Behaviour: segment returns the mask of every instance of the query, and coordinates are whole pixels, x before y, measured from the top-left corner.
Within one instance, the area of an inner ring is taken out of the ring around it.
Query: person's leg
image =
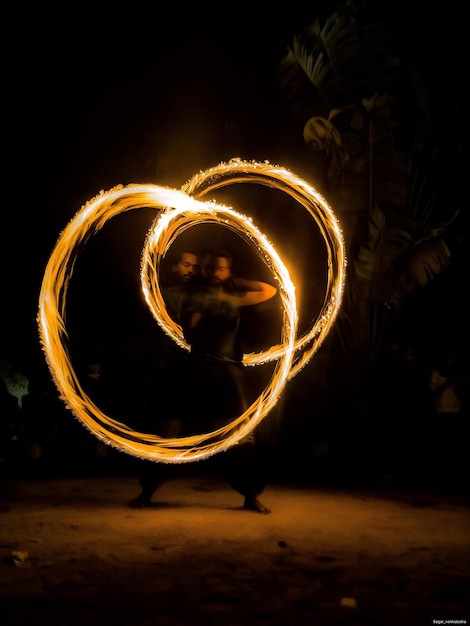
[[[143,458],[140,463],[139,480],[141,491],[139,495],[128,503],[128,506],[135,508],[144,508],[150,506],[152,497],[155,491],[172,476],[172,467],[168,464],[151,461]],[[167,418],[169,419],[160,419],[156,429],[158,434],[163,437],[170,439],[177,438],[180,436],[182,425],[180,420]]]
[[[263,456],[257,446],[253,437],[236,445],[225,452],[221,453],[221,460],[224,477],[227,483],[236,491],[245,497],[243,507],[248,510],[266,514],[271,512],[270,509],[260,502],[259,497],[263,492],[267,482],[266,469]]]
[[[141,491],[138,496],[130,501],[127,505],[133,508],[144,508],[150,506],[152,497],[154,493],[165,480],[167,478],[164,465],[159,463],[148,460],[142,460],[139,475],[139,482],[141,487]]]
[[[269,508],[260,502],[259,497],[264,490],[267,482],[267,476],[265,460],[256,442],[253,430],[237,444],[222,454],[223,471],[225,479],[234,490],[244,496],[244,509],[266,514],[271,512]],[[246,391],[246,379],[244,369],[241,364],[228,364],[226,368],[225,376],[233,388],[233,398],[238,407],[238,411],[240,415],[248,409],[249,401]]]

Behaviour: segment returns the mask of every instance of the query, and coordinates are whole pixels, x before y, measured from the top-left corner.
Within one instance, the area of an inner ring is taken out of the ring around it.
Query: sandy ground
[[[186,473],[165,484],[154,497],[155,506],[141,510],[130,509],[126,504],[136,493],[135,475],[4,477],[0,510],[0,625],[43,625],[51,626],[100,625],[165,626],[222,624],[226,626],[259,625],[301,626],[346,624],[387,626],[436,624],[438,620],[466,620],[470,625],[470,528],[469,499],[462,496],[399,490],[324,488],[282,483],[270,484],[262,498],[273,510],[269,516],[243,510],[241,498],[212,473]]]

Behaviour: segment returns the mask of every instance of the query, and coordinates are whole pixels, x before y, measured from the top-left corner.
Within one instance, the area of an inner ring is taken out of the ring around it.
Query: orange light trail
[[[326,338],[338,314],[342,300],[347,265],[344,241],[339,223],[331,207],[316,189],[295,174],[284,168],[265,162],[245,161],[238,159],[233,159],[227,163],[222,163],[197,174],[181,188],[195,198],[201,198],[212,191],[236,183],[253,182],[277,189],[288,194],[304,207],[314,220],[324,239],[327,253],[328,278],[322,307],[313,326],[310,330],[296,340],[294,361],[289,376],[290,380],[307,364]],[[281,344],[263,353],[244,355],[244,363],[251,366],[280,358],[284,348]],[[258,252],[263,255],[261,246]]]
[[[41,342],[52,377],[66,406],[97,437],[106,443],[134,456],[170,463],[179,463],[200,460],[234,445],[257,425],[276,404],[288,380],[300,370],[316,351],[332,325],[340,306],[346,262],[341,234],[331,209],[312,187],[283,168],[252,162],[244,162],[237,159],[198,174],[179,191],[153,185],[138,185],[118,186],[107,192],[102,192],[83,206],[60,235],[46,267],[40,292],[38,322]],[[258,398],[244,413],[222,428],[212,432],[175,439],[167,439],[151,434],[140,433],[103,413],[85,393],[74,370],[68,353],[65,317],[67,291],[77,257],[84,243],[111,219],[121,213],[140,208],[155,208],[159,214],[147,235],[142,255],[141,284],[145,299],[154,317],[164,330],[181,346],[188,349],[179,326],[175,324],[166,311],[158,282],[160,261],[173,241],[185,230],[199,221],[217,223],[233,230],[256,250],[270,269],[278,285],[283,311],[281,343],[262,353],[245,355],[244,364],[254,365],[277,360],[270,382]],[[237,182],[249,180],[281,189],[298,200],[307,209],[319,226],[327,243],[329,278],[324,304],[316,323],[310,332],[297,340],[297,314],[295,289],[287,270],[271,243],[253,224],[251,219],[213,201],[197,200],[213,189]]]

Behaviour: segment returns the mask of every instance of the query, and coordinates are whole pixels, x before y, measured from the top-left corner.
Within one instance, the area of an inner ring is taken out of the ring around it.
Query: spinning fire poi
[[[325,339],[339,312],[345,280],[346,258],[341,230],[332,210],[320,194],[308,183],[284,168],[267,163],[251,162],[234,159],[197,174],[179,190],[153,185],[136,185],[118,186],[89,200],[69,223],[61,234],[46,266],[39,298],[38,324],[41,342],[53,380],[63,400],[76,417],[98,438],[106,443],[134,456],[167,463],[179,463],[197,461],[233,446],[255,428],[276,404],[287,382],[307,364]],[[84,391],[73,368],[67,346],[67,333],[65,321],[66,297],[75,262],[83,245],[112,218],[122,213],[141,208],[156,209],[157,215],[144,242],[140,276],[143,295],[155,320],[168,335],[184,349],[189,349],[181,329],[167,313],[159,285],[159,266],[171,244],[188,228],[198,223],[220,224],[232,230],[250,245],[271,271],[278,287],[283,313],[280,343],[263,352],[244,355],[243,363],[248,366],[276,362],[270,382],[248,409],[224,427],[212,432],[171,439],[139,432],[105,414]],[[253,182],[278,189],[288,194],[303,206],[320,230],[326,244],[328,273],[326,290],[322,306],[315,322],[307,333],[297,337],[298,318],[295,287],[282,260],[266,236],[255,226],[250,218],[227,206],[202,198],[214,190],[234,183]]]

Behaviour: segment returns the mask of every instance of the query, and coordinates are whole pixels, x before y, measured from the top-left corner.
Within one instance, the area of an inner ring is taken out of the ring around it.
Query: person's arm
[[[196,311],[191,314],[191,315],[189,319],[188,329],[191,330],[195,328],[198,324],[202,317],[202,315],[200,311]]]
[[[237,278],[235,282],[236,287],[243,292],[238,297],[240,306],[249,306],[259,304],[272,298],[277,292],[277,288],[265,282]]]

